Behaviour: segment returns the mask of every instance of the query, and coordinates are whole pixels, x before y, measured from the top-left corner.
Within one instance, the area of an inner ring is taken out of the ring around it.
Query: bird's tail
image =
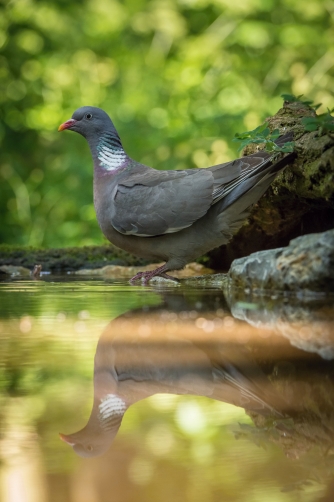
[[[260,373],[248,377],[232,363],[226,360],[223,368],[219,363],[213,368],[213,373],[218,382],[225,382],[231,389],[235,405],[243,407],[251,411],[255,411],[264,415],[273,415],[277,417],[283,417],[286,405],[276,393],[270,383],[262,372],[258,371]],[[226,389],[223,397],[226,399]],[[256,380],[260,381],[258,386]],[[214,397],[219,398],[219,396]]]
[[[282,158],[276,161],[277,155],[278,154],[274,153],[266,158],[255,168],[248,168],[243,171],[239,177],[226,184],[224,188],[219,205],[219,212],[224,211],[230,206],[242,198],[242,202],[240,206],[239,212],[243,211],[258,201],[267,189],[280,171],[288,164],[292,162],[296,154],[293,152],[286,155]],[[276,145],[280,147],[293,139],[293,134],[291,131],[281,136],[275,141]],[[251,160],[254,156],[258,160],[259,154],[255,153],[246,158]]]
[[[225,210],[230,206],[239,202],[239,211],[243,211],[258,201],[268,188],[280,171],[294,159],[296,153],[290,153],[283,158],[276,162],[271,161],[265,168],[263,165],[253,171],[253,173],[233,190],[224,197],[219,205],[220,212]]]
[[[230,236],[234,235],[242,225],[248,216],[253,205],[259,200],[269,187],[279,172],[295,159],[296,154],[292,152],[275,162],[275,155],[269,158],[268,161],[253,170],[246,179],[243,179],[242,183],[236,183],[234,188],[216,204],[217,208],[218,218],[222,231]],[[289,133],[277,139],[276,144],[280,146],[292,139],[292,133]]]

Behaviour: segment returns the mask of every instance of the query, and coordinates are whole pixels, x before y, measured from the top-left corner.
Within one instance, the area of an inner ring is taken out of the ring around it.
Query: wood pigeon
[[[68,130],[74,131],[85,137],[89,145],[94,163],[94,204],[98,222],[102,231],[108,240],[119,248],[143,258],[155,261],[162,261],[166,263],[152,271],[137,273],[130,282],[140,279],[146,284],[154,275],[169,278],[167,271],[181,269],[188,263],[216,247],[227,243],[242,225],[249,214],[252,206],[265,192],[279,171],[291,161],[293,154],[286,155],[277,160],[277,154],[261,151],[239,159],[203,169],[173,170],[157,170],[142,164],[130,158],[125,152],[113,122],[103,110],[90,106],[84,106],[74,112],[72,118],[59,126],[59,131]],[[292,132],[277,139],[277,144],[281,145],[292,139]]]

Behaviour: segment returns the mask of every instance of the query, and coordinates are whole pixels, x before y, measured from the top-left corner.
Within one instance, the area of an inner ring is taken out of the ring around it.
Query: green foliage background
[[[53,247],[103,243],[103,237],[96,223],[92,199],[92,169],[89,151],[82,138],[70,133],[57,134],[57,126],[82,105],[100,106],[111,114],[127,151],[135,159],[157,168],[170,169],[206,166],[226,161],[236,156],[237,145],[230,142],[235,133],[254,128],[281,106],[281,92],[304,94],[323,105],[319,112],[333,106],[334,70],[334,0],[244,0],[237,2],[225,0],[89,0],[68,2],[64,0],[0,0],[0,129],[1,147],[0,170],[0,242]]]

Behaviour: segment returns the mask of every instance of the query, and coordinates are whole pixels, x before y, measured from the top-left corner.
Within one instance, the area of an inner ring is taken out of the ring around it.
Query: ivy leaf
[[[318,129],[320,125],[319,126],[319,122],[317,118],[303,118],[302,121],[305,130],[308,131],[314,131]]]
[[[284,101],[291,103],[295,102],[299,102],[312,108],[315,110],[317,110],[321,105],[321,103],[315,105],[314,103],[313,105],[313,100],[307,99],[302,100],[303,94],[298,96],[296,96],[292,94],[281,94],[281,98],[282,97]]]
[[[278,146],[275,142],[280,135],[279,129],[275,129],[271,134],[266,122],[255,129],[251,131],[247,131],[242,133],[236,133],[233,139],[234,142],[239,142],[239,146],[238,151],[243,150],[247,145],[252,144],[261,144],[263,143],[267,152],[279,152],[288,153],[293,151],[294,142],[289,142],[282,146]]]
[[[280,135],[280,133],[278,129],[275,129],[271,134],[270,136],[273,141],[275,141]]]
[[[334,131],[334,118],[331,113],[330,109],[328,112],[314,117],[303,117],[302,122],[306,131],[315,131],[320,129],[326,132],[330,132]]]
[[[291,94],[281,94],[281,98],[282,97],[284,101],[289,102],[294,102],[299,101],[299,98],[303,96],[301,95],[298,97],[295,96]]]
[[[285,153],[290,153],[294,151],[294,142],[292,141],[290,142],[286,142],[283,146],[279,147],[275,144],[275,151],[277,151]]]
[[[277,151],[276,149],[277,145],[272,141],[267,141],[265,145],[265,150],[268,152],[272,152]],[[279,146],[278,148],[280,148]]]

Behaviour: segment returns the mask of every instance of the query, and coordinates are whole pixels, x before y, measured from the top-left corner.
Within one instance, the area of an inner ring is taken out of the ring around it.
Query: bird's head
[[[102,455],[104,453],[108,450],[113,440],[116,435],[118,429],[112,433],[106,434],[90,434],[89,431],[85,431],[85,428],[80,431],[72,434],[67,435],[59,433],[61,440],[65,442],[72,447],[76,454],[82,457],[86,458],[90,458]]]
[[[70,435],[60,434],[60,438],[65,442],[70,445],[77,454],[82,457],[93,457],[101,455],[106,452],[112,443],[120,427],[123,416],[127,408],[125,401],[115,394],[107,394],[101,399],[95,399],[92,411],[88,422],[84,428],[77,432]]]
[[[99,108],[90,106],[85,106],[78,109],[73,113],[72,118],[68,120],[59,126],[58,131],[62,131],[67,129],[79,133],[87,139],[98,136],[111,128],[115,130],[114,126],[108,114]]]

